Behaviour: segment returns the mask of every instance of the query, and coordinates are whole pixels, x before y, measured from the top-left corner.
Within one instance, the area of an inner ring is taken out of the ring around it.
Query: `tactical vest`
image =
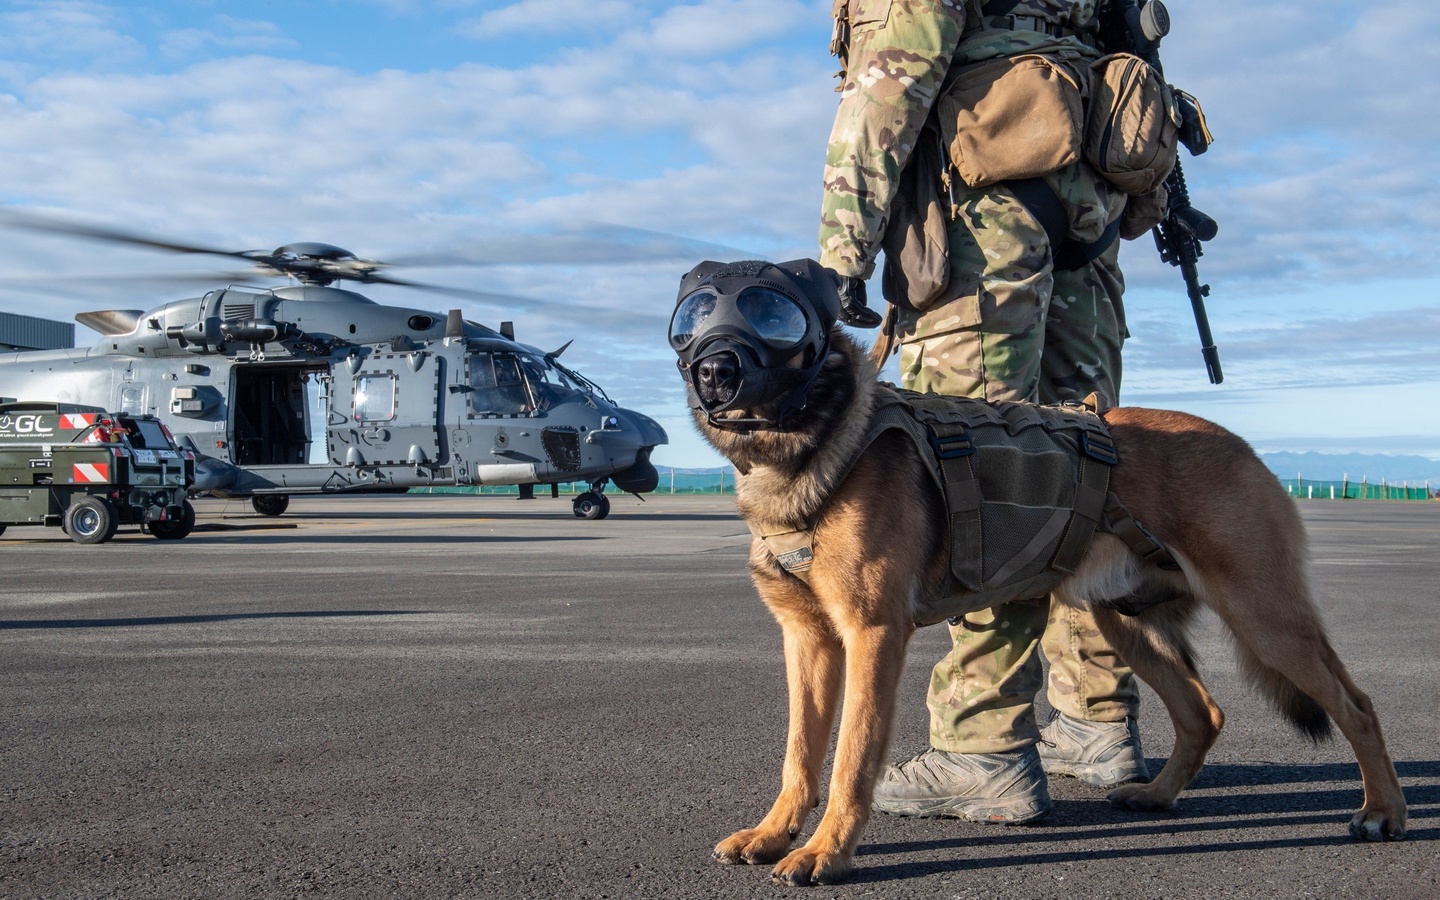
[[[880,403],[853,462],[882,434],[893,429],[906,433],[927,465],[934,489],[947,505],[950,556],[946,585],[933,597],[917,596],[913,617],[917,625],[929,625],[1002,603],[1046,595],[1079,567],[1097,529],[1120,537],[1141,558],[1168,568],[1179,568],[1169,550],[1128,513],[1109,487],[1110,471],[1119,458],[1103,419],[1082,406],[1043,406],[1021,402],[993,402],[904,391],[882,384]],[[812,561],[813,521],[798,528],[750,523],[751,532],[764,543],[785,571],[807,582]]]

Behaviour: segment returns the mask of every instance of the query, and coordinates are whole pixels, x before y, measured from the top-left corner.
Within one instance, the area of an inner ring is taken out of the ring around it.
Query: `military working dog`
[[[759,595],[781,625],[789,694],[789,727],[780,794],[763,820],[720,841],[713,854],[722,863],[775,863],[774,878],[795,885],[836,882],[848,874],[886,757],[904,656],[918,610],[945,584],[951,549],[947,508],[916,442],[894,429],[869,442],[872,420],[890,388],[877,380],[874,363],[833,323],[838,302],[826,272],[807,260],[793,263],[702,264],[686,276],[670,331],[701,435],[736,466],[737,509],[751,525],[786,523],[809,530],[804,580],[782,566],[773,547],[756,537],[748,562]],[[1093,610],[1104,635],[1163,701],[1174,723],[1175,747],[1158,778],[1110,791],[1111,804],[1133,810],[1167,810],[1199,771],[1224,722],[1192,663],[1185,626],[1200,606],[1212,608],[1232,633],[1243,673],[1293,725],[1314,739],[1328,736],[1332,719],[1353,747],[1361,769],[1365,802],[1349,823],[1354,837],[1380,841],[1404,837],[1407,807],[1371,701],[1353,682],[1328,640],[1311,594],[1304,529],[1292,500],[1244,440],[1210,422],[1179,412],[1119,407],[1102,416],[1119,454],[1109,487],[1147,532],[1169,548],[1169,567],[1145,561],[1115,535],[1097,532],[1079,566],[1053,590],[1064,602]],[[820,774],[843,691],[843,703],[827,807],[817,828],[803,847],[789,849],[820,799]],[[1122,598],[1146,610],[1127,616],[1100,604]]]

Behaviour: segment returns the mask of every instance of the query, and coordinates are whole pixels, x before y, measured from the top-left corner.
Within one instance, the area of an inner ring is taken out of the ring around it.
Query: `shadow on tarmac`
[[[1334,763],[1314,765],[1207,765],[1190,789],[1326,782],[1353,782],[1353,788],[1214,795],[1182,795],[1176,811],[1148,814],[1102,808],[1106,820],[1096,821],[1096,800],[1056,801],[1048,819],[1036,826],[998,830],[992,829],[951,839],[861,844],[857,856],[952,851],[955,859],[861,867],[848,879],[855,884],[914,878],[918,876],[1021,865],[1268,850],[1337,847],[1364,844],[1349,837],[1344,827],[1362,794],[1356,763]],[[1178,833],[1237,832],[1247,829],[1291,829],[1305,826],[1333,827],[1334,834],[1288,838],[1278,836],[1164,847],[1104,846],[1104,842],[1120,839],[1162,837]],[[1440,784],[1403,784],[1410,812],[1406,842],[1440,840],[1440,827],[1415,828],[1416,822],[1440,820]],[[1396,764],[1397,773],[1404,779],[1440,778],[1440,761],[1411,761]],[[1043,853],[1044,844],[1085,838],[1086,849],[1059,853]],[[1165,761],[1150,759],[1153,772]]]
[[[530,511],[498,512],[488,509],[482,510],[434,512],[412,509],[403,512],[325,513],[302,513],[287,515],[286,520],[301,521],[370,521],[415,519],[436,520],[514,520],[529,521],[544,520],[565,521],[576,518],[568,512]],[[698,522],[739,520],[738,514],[732,512],[722,513],[684,513],[628,510],[614,511],[606,521],[606,525],[629,521],[666,522]],[[251,522],[261,517],[241,516],[226,521]]]
[[[1026,837],[996,839],[989,837],[951,841],[861,846],[858,856],[884,852],[913,852],[925,850],[950,849],[957,851],[956,859],[860,867],[846,881],[850,884],[872,883],[914,878],[929,875],[991,869],[1005,869],[1025,865],[1123,860],[1148,857],[1192,856],[1203,854],[1334,847],[1361,843],[1348,837],[1340,821],[1335,835],[1289,838],[1268,837],[1252,840],[1222,841],[1181,846],[1153,847],[1126,846],[1106,848],[1099,841],[1135,833],[1127,830],[1087,827],[1083,835],[1071,830],[1040,837],[1041,828],[1025,828]],[[1026,852],[1023,844],[1053,841],[1071,841],[1082,836],[1097,843],[1080,850],[1060,853]],[[1406,841],[1432,841],[1440,839],[1440,828],[1410,830]],[[1266,817],[1253,824],[1282,828],[1308,822],[1286,818]],[[1176,826],[1168,826],[1155,833],[1166,835],[1176,833]],[[1215,827],[1229,830],[1243,823]]]
[[[4,620],[0,620],[0,630],[100,628],[209,623],[242,620],[315,618],[339,618],[424,615],[425,611],[406,610],[402,611],[371,610],[367,611],[305,611],[166,616],[122,618],[92,619]]]

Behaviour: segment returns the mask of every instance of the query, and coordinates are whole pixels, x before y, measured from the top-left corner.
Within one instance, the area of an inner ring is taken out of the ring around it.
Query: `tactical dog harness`
[[[1109,487],[1111,468],[1120,461],[1107,427],[1098,414],[1080,405],[1044,406],[1020,402],[992,402],[903,391],[882,384],[870,428],[854,457],[833,483],[838,486],[865,450],[881,435],[894,428],[912,439],[947,507],[950,554],[946,585],[935,597],[918,597],[914,617],[916,625],[929,625],[1008,601],[1044,596],[1078,568],[1097,530],[1119,536],[1141,559],[1171,569],[1180,568],[1168,549],[1132,517]],[[798,528],[750,523],[750,528],[788,573],[808,582],[813,555],[813,521]],[[1132,614],[1140,609],[1116,607]]]

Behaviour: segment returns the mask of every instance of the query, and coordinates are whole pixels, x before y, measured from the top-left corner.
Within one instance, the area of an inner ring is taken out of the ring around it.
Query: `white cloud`
[[[224,15],[216,15],[209,28],[187,28],[165,31],[159,35],[160,52],[169,58],[188,59],[203,51],[232,50],[247,52],[298,48],[298,43],[285,35],[282,29],[274,23],[258,20],[241,19]]]
[[[518,34],[543,34],[612,31],[636,19],[638,12],[632,4],[623,0],[523,0],[460,23],[456,30],[463,35],[477,39],[490,40]]]
[[[122,14],[112,6],[80,0],[54,0],[54,2],[35,2],[18,4],[18,9],[0,14],[0,57],[24,56],[72,64],[100,65],[134,63],[147,55],[142,43],[122,31]]]

